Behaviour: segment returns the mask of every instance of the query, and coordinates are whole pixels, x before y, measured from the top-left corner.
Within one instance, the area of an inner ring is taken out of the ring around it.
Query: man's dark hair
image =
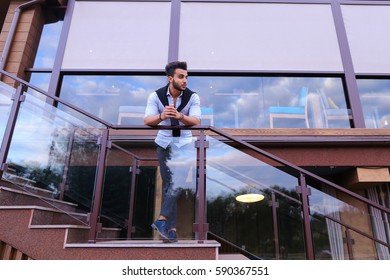
[[[186,62],[174,61],[169,63],[168,63],[165,68],[165,69],[167,76],[172,76],[173,78],[175,70],[178,69],[187,70],[187,64]]]

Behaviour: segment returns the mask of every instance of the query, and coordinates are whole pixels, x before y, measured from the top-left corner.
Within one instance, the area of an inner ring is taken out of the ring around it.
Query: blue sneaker
[[[169,240],[168,236],[167,225],[167,221],[165,220],[156,220],[151,226],[153,229],[157,231],[160,236],[161,236],[164,241],[167,240]]]
[[[163,242],[166,243],[172,243],[177,242],[177,235],[175,230],[169,230],[167,235],[168,239],[164,239]]]
[[[169,242],[177,242],[177,235],[176,230],[169,230],[168,232],[168,236]]]

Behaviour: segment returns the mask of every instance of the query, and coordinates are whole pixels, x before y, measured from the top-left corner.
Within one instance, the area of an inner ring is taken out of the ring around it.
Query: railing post
[[[90,215],[90,227],[89,238],[88,242],[92,243],[96,242],[97,233],[101,231],[101,224],[98,224],[99,216],[101,208],[102,199],[104,182],[105,167],[105,163],[107,154],[107,149],[111,146],[108,140],[109,131],[106,127],[99,141],[100,147],[100,152],[98,162],[96,175],[94,195],[93,200],[92,211]]]
[[[303,222],[304,230],[305,246],[307,259],[312,260],[314,260],[314,252],[312,236],[310,218],[309,201],[308,196],[312,195],[311,194],[311,190],[307,187],[305,176],[305,175],[301,173],[300,176],[299,181],[299,185],[296,190],[300,195],[302,204]]]
[[[276,197],[274,192],[272,192],[271,195],[271,201],[269,201],[269,206],[272,207],[272,213],[273,225],[274,237],[275,255],[275,259],[280,259],[280,251],[279,236],[278,221],[277,212],[277,208],[279,208],[279,204],[276,200]]]
[[[25,100],[25,96],[23,94],[24,89],[24,85],[20,84],[16,90],[16,91],[12,97],[13,101],[10,112],[1,146],[0,155],[0,179],[2,178],[3,174],[7,169],[8,167],[6,163],[7,158],[9,150],[17,119],[21,103]]]
[[[352,247],[354,243],[354,241],[351,236],[350,232],[351,231],[347,228],[345,232],[346,238],[347,249],[349,257],[350,260],[354,260],[354,256]]]
[[[131,170],[131,176],[130,195],[129,210],[129,214],[127,222],[127,238],[131,239],[132,233],[133,219],[135,200],[135,193],[137,178],[137,176],[139,172],[138,165],[137,166],[138,161],[135,157],[132,162]]]
[[[69,168],[71,161],[71,156],[74,143],[75,135],[75,129],[73,128],[70,136],[69,141],[67,148],[67,151],[65,157],[64,172],[63,170],[62,180],[59,186],[60,192],[59,198],[60,200],[64,200],[64,196],[65,192],[67,189],[67,183]]]
[[[203,242],[206,238],[206,234],[208,231],[208,225],[206,222],[206,194],[205,190],[206,164],[206,148],[208,148],[208,140],[207,142],[204,130],[200,130],[200,134],[198,139],[195,144],[195,146],[198,150],[197,156],[198,156],[197,160],[198,164],[198,173],[197,171],[198,179],[198,199],[197,220],[194,225],[194,230],[197,234],[197,238],[198,242]]]

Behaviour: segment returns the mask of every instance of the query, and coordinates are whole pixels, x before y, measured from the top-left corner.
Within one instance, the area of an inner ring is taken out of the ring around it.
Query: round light
[[[236,199],[237,201],[245,203],[252,203],[260,201],[264,199],[264,195],[260,194],[248,193],[250,194],[245,194],[237,196]]]

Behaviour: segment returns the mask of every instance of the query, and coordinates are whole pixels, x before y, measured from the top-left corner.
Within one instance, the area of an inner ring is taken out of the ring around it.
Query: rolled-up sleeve
[[[194,117],[199,118],[197,119],[201,120],[201,114],[200,99],[198,94],[193,94],[191,97],[191,105],[189,110],[189,114],[187,115]]]
[[[160,113],[158,104],[159,100],[156,92],[154,92],[150,94],[147,100],[147,105],[145,111],[145,117],[156,115]]]

